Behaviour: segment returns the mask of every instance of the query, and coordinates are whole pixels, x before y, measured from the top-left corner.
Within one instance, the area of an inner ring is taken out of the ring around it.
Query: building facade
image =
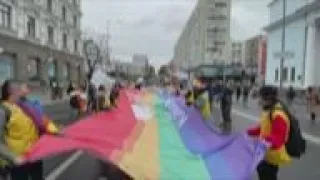
[[[284,44],[286,53],[291,54],[290,56],[285,56],[284,65],[282,71],[280,68],[280,60],[279,53],[281,53],[283,18],[278,14],[281,14],[283,5],[281,1],[275,0],[269,4],[270,16],[270,24],[265,29],[268,34],[267,45],[268,43],[267,54],[267,61],[266,82],[267,84],[278,85],[280,84],[280,77],[282,74],[283,85],[287,86],[291,85],[297,88],[305,88],[311,86],[320,86],[320,72],[316,70],[319,67],[320,63],[317,59],[319,57],[320,47],[320,12],[319,14],[320,6],[320,2],[315,0],[309,1],[291,0],[287,2],[287,8],[285,30],[285,37]]]
[[[244,48],[244,55],[243,64],[245,67],[256,66],[258,65],[258,58],[259,46],[261,42],[265,37],[262,35],[258,35],[256,36],[255,36],[246,40],[245,39]]]
[[[266,78],[266,74],[267,56],[267,41],[266,37],[263,37],[260,41],[258,46],[258,67],[257,82],[261,83],[259,84],[264,84]]]
[[[132,57],[132,63],[138,66],[144,67],[148,65],[149,64],[149,60],[147,55],[143,54],[134,54]]]
[[[66,86],[67,82],[71,80],[79,83],[84,78],[83,67],[82,49],[81,28],[81,19],[82,15],[81,8],[81,0],[0,0],[0,48],[3,52],[0,53],[0,73],[3,75],[0,79],[2,81],[9,78],[21,80],[32,83],[50,86],[51,81],[56,81],[62,86]]]
[[[230,61],[230,53],[231,49],[230,40],[230,24],[231,4],[230,0],[199,0],[194,9],[177,42],[176,42],[173,59],[174,64],[179,68],[186,69],[190,68],[195,67],[201,64],[210,64],[217,63],[226,62]]]
[[[241,65],[244,59],[244,47],[243,42],[232,42],[232,47],[231,52],[232,50],[232,55],[231,59],[232,63],[241,63]]]

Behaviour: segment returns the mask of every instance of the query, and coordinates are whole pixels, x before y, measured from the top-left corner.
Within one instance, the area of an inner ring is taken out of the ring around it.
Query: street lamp
[[[286,8],[287,0],[283,0],[283,25],[282,32],[281,49],[282,53],[286,52],[285,51],[286,32]],[[283,74],[284,62],[285,58],[282,54],[280,61],[280,79],[279,84],[280,92],[282,92],[283,86]]]

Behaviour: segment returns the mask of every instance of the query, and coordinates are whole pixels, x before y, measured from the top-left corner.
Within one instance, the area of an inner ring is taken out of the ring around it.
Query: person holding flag
[[[198,80],[194,80],[193,85],[194,83],[194,105],[199,109],[201,113],[203,118],[206,120],[210,120],[211,118],[211,108],[209,98],[209,94],[207,90],[206,91],[206,87],[203,83]]]

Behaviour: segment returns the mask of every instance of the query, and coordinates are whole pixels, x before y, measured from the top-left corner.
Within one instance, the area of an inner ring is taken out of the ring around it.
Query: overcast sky
[[[158,67],[162,64],[168,62],[172,57],[175,43],[188,19],[196,3],[196,0],[83,0],[82,6],[83,12],[83,26],[85,31],[92,30],[100,32],[107,32],[107,25],[109,20],[109,28],[111,35],[112,56],[125,61],[130,61],[133,53],[145,53],[149,56],[151,63]],[[232,0],[231,35],[233,39],[242,40],[255,35],[261,32],[261,28],[268,23],[268,13],[267,4],[270,0]]]

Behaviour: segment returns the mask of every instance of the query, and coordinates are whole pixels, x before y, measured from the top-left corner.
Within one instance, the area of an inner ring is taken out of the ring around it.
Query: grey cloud
[[[84,0],[82,5],[84,14],[83,19],[83,26],[93,28],[101,32],[105,32],[106,28],[106,22],[110,20],[112,55],[120,57],[124,59],[131,59],[132,53],[147,53],[150,57],[151,61],[157,65],[168,61],[172,56],[174,45],[178,37],[182,31],[194,7],[196,0]],[[260,32],[261,26],[265,25],[268,21],[268,11],[266,5],[268,2],[265,0],[233,0],[232,8],[233,12],[232,21],[232,37],[236,39],[244,39]]]

